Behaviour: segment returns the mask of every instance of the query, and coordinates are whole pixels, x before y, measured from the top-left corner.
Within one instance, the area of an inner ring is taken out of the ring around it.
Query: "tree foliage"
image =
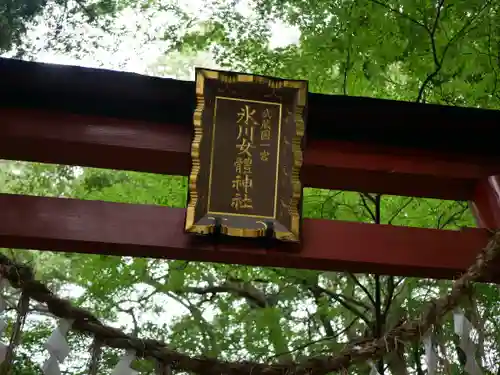
[[[22,48],[28,42],[25,38],[29,28],[38,25],[39,23],[49,19],[48,26],[52,26],[55,39],[59,37],[68,23],[82,22],[95,23],[101,16],[115,14],[119,3],[113,0],[103,0],[95,2],[90,0],[6,0],[1,2],[0,7],[0,52],[5,52]],[[51,16],[48,15],[51,13],[56,13]],[[53,42],[59,42],[55,40]]]
[[[444,1],[400,0],[396,1],[376,0],[361,1],[355,0],[323,1],[283,0],[256,0],[253,4],[254,17],[246,17],[232,9],[232,2],[219,2],[210,19],[199,21],[204,26],[184,35],[177,45],[182,50],[211,50],[220,64],[230,68],[261,74],[308,79],[313,92],[332,93],[490,108],[496,108],[498,100],[497,84],[499,65],[499,3],[490,0]],[[269,49],[270,29],[274,20],[280,20],[300,30],[300,43],[277,49]]]
[[[379,335],[405,319],[417,317],[426,301],[448,290],[449,281],[370,275],[176,261],[24,251],[5,249],[9,255],[34,266],[39,277],[58,293],[67,294],[70,285],[74,301],[109,322],[116,322],[135,335],[163,340],[174,348],[193,355],[216,356],[222,359],[284,362],[340,351],[346,342]],[[191,59],[199,52],[211,52],[217,64],[233,70],[307,80],[314,92],[367,96],[415,101],[494,108],[498,106],[497,84],[500,52],[498,5],[495,1],[353,0],[256,0],[250,3],[251,12],[240,10],[232,0],[215,0],[205,2],[205,15],[199,19],[176,8],[180,24],[191,27],[182,35],[178,24],[162,33],[165,40]],[[184,207],[186,203],[186,178],[96,169],[9,162],[0,165],[0,187],[5,192]],[[304,189],[304,217],[447,229],[457,229],[474,224],[466,202],[461,202],[313,189]],[[494,285],[477,285],[471,292],[464,311],[477,329],[478,356],[485,373],[499,371],[497,358],[500,354],[500,291]],[[441,372],[454,375],[463,373],[463,361],[450,319],[437,330]],[[379,372],[425,375],[426,371],[421,344],[385,358]],[[50,332],[47,320],[35,320],[25,329],[23,354],[43,350],[41,344]],[[272,20],[279,20],[301,31],[298,43],[278,48],[270,48]],[[89,340],[72,335],[71,373],[84,373]],[[83,3],[99,17],[138,3],[120,2],[109,6],[99,3]],[[117,360],[118,352],[106,349],[101,373],[108,373]],[[165,4],[149,0],[144,8],[164,10]],[[358,374],[369,374],[368,364],[362,364],[351,370]],[[136,365],[144,374],[153,372],[145,361]],[[170,67],[169,74],[186,73],[185,66]],[[35,306],[32,314],[44,316],[43,306]],[[17,44],[22,32],[5,45]],[[49,3],[44,2],[32,13],[32,17]],[[88,13],[77,3],[70,3],[80,12]]]
[[[153,337],[168,342],[172,347],[194,355],[215,356],[230,360],[288,361],[339,351],[346,341],[360,339],[391,328],[401,320],[417,316],[428,299],[446,292],[449,282],[408,278],[271,268],[252,267],[179,261],[169,261],[85,255],[10,251],[10,255],[36,266],[38,277],[48,283],[57,293],[64,293],[68,284],[82,291],[73,301],[91,310],[106,321],[121,322],[128,331],[143,337]],[[93,169],[85,169],[81,175],[67,174],[67,167],[24,163],[15,176],[8,174],[7,185],[9,191],[18,193],[76,197],[81,198],[185,207],[186,178]],[[352,220],[371,222],[377,216],[384,223],[425,227],[456,228],[471,224],[471,216],[464,203],[402,197],[367,195],[345,192],[305,189],[305,217]],[[493,357],[499,354],[500,331],[496,328],[499,322],[498,288],[481,284],[471,297],[467,312],[473,321],[486,327],[482,332],[486,356],[485,369],[494,370]],[[392,374],[398,374],[411,369],[425,368],[420,347],[416,346],[408,358],[395,356],[386,359]],[[460,372],[460,363],[455,359],[451,321],[447,321],[439,335],[453,373]],[[50,331],[43,323],[29,328],[25,339],[30,340],[27,351],[39,345]],[[72,344],[74,355],[85,356],[87,342],[75,336]],[[106,351],[103,372],[109,371],[117,359],[117,351]],[[85,371],[85,360],[78,365],[72,362],[72,374]],[[364,374],[369,368],[361,366],[355,372]],[[41,328],[46,335],[30,335]],[[136,363],[147,374],[146,363]]]
[[[113,60],[102,57],[113,53],[127,51],[118,61],[113,61],[112,68],[122,67],[134,56],[124,48],[149,44],[157,40],[159,35],[173,35],[179,32],[190,20],[189,16],[180,10],[180,6],[169,0],[152,1],[148,0],[5,0],[0,3],[0,53],[6,56],[27,59],[39,59],[40,55],[48,57],[52,61],[55,56],[80,61],[85,58],[94,66],[104,64],[103,60]]]

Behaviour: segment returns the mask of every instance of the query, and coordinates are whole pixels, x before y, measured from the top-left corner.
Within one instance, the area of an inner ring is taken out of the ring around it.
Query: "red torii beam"
[[[462,231],[449,231],[326,220],[305,219],[303,226],[304,239],[301,248],[283,243],[272,249],[257,248],[246,241],[237,239],[217,244],[184,233],[184,209],[155,206],[0,194],[0,245],[8,247],[118,255],[218,262],[259,266],[289,267],[306,269],[350,271],[423,277],[444,278],[458,277],[473,261],[479,249],[487,243],[488,235],[485,231],[477,229],[466,229]],[[500,265],[493,270],[492,280],[500,282]]]
[[[0,108],[0,158],[128,170],[188,176],[191,160],[190,152],[191,130],[181,124],[166,124],[106,117],[74,115],[70,113],[20,109]],[[458,200],[472,200],[478,181],[500,173],[500,163],[487,156],[468,157],[464,154],[439,152],[388,146],[366,144],[343,141],[310,139],[305,150],[302,177],[305,186],[310,187],[368,192]]]
[[[278,249],[265,251],[240,241],[214,249],[203,240],[182,234],[184,210],[149,206],[0,195],[0,246],[200,260],[246,264],[368,272],[409,276],[452,278],[467,267],[487,239],[486,233],[478,228],[457,232],[305,219],[303,245],[300,250],[291,245],[280,245]],[[0,158],[183,175],[188,175],[190,166],[191,114],[194,101],[192,83],[82,68],[53,66],[0,59]],[[498,112],[424,105],[360,98],[331,97],[323,95],[310,95],[310,110],[303,173],[304,185],[313,187],[473,201],[480,225],[496,229],[500,225],[499,190],[494,176],[500,174],[500,152],[495,144],[500,132]],[[462,137],[453,138],[453,129],[467,133]],[[500,281],[500,272],[495,271],[490,280]]]

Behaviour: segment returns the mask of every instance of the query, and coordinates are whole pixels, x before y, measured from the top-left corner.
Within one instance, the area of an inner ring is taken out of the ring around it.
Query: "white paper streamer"
[[[0,281],[0,315],[4,313],[7,307],[6,301],[4,300],[3,295],[4,291],[8,284],[8,280],[2,279]],[[8,348],[9,347],[5,343],[0,341],[0,363],[2,363],[5,359]],[[5,328],[6,330],[7,324],[6,320],[2,317],[0,317],[0,335],[3,335]]]
[[[378,371],[377,367],[374,362],[370,361],[366,362],[370,365],[371,369],[369,375],[380,375],[380,373]]]
[[[47,375],[61,375],[61,373],[58,361],[57,361],[56,357],[50,356],[43,365],[42,368],[42,372]]]
[[[124,356],[120,359],[113,371],[111,375],[137,375],[140,373],[130,368],[130,366],[132,362],[135,358],[136,357],[135,352],[131,351],[127,351]]]
[[[428,370],[427,375],[435,375],[437,371],[437,367],[438,359],[434,344],[434,335],[431,331],[422,339],[424,346],[425,352],[425,356]]]
[[[377,368],[376,364],[373,361],[369,360],[366,362],[370,367],[370,371],[369,375],[380,375]],[[362,346],[356,345],[353,347],[353,349],[358,350],[360,350]]]
[[[475,355],[476,351],[475,345],[473,341],[470,336],[472,328],[472,324],[465,316],[462,310],[457,309],[453,312],[454,320],[454,329],[456,334],[460,337],[460,341],[459,345],[463,352],[465,353],[466,357],[465,371],[472,375],[483,375],[482,371],[476,360],[476,356]]]
[[[42,370],[45,375],[60,375],[60,365],[67,357],[70,351],[69,345],[66,340],[66,336],[73,322],[73,321],[62,319],[59,324],[48,339],[45,345],[45,347],[49,353],[49,357],[42,367]]]

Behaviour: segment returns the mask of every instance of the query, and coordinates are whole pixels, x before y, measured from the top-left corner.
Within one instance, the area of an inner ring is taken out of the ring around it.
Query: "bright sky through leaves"
[[[500,46],[500,3],[489,0],[447,0],[441,3],[416,0],[316,1],[292,0],[250,0],[259,5],[253,14],[242,1],[237,6],[246,18],[239,17],[231,6],[232,0],[179,1],[147,0],[78,0],[83,3],[123,6],[115,20],[107,13],[96,20],[100,26],[110,28],[119,36],[111,36],[96,25],[67,21],[57,39],[53,34],[64,13],[52,5],[63,0],[50,0],[37,26],[29,31],[25,42],[38,44],[27,49],[27,54],[49,44],[48,50],[31,56],[38,61],[97,67],[193,80],[193,66],[217,67],[273,76],[310,80],[310,91],[454,105],[500,108],[498,85]],[[283,361],[339,352],[348,340],[376,332],[374,299],[377,289],[387,310],[382,329],[390,327],[406,316],[416,317],[427,300],[448,291],[449,281],[266,268],[94,256],[5,250],[12,256],[34,263],[38,271],[37,276],[58,293],[73,284],[75,302],[116,326],[124,325],[130,333],[134,321],[127,308],[132,307],[142,335],[163,340],[181,351],[195,355],[215,355],[225,359],[249,359],[261,361],[277,355]],[[187,184],[183,177],[83,168],[77,176],[66,166],[8,162],[0,165],[0,185],[4,192],[184,207]],[[304,189],[304,217],[373,222],[379,209],[382,223],[454,230],[474,224],[467,203],[382,195],[378,204],[375,195],[314,189]],[[500,354],[500,292],[496,285],[477,285],[467,310],[478,330],[485,374],[497,374]],[[396,355],[385,358],[386,374],[425,375],[426,367],[419,347],[407,347],[407,356]],[[438,341],[452,375],[462,374],[450,321],[440,327]],[[34,319],[24,335],[24,353],[40,353],[45,332]],[[73,338],[72,367],[85,361],[88,349],[79,338]],[[369,367],[362,365],[349,370],[352,374],[368,375]],[[78,10],[74,18],[85,19],[75,0],[68,0],[69,8]],[[225,286],[225,292],[209,293],[207,286]],[[197,28],[208,32],[204,35],[189,33]],[[194,15],[193,30],[185,27]],[[115,354],[108,351],[110,369]],[[264,300],[268,308],[255,307]],[[231,278],[242,282],[225,284]],[[172,53],[172,43],[180,42]],[[334,120],[323,126],[336,126]],[[180,6],[184,13],[170,5]],[[465,135],[450,133],[450,137]]]
[[[73,51],[67,53],[55,52],[51,50],[44,50],[45,41],[44,36],[49,28],[53,27],[52,20],[44,20],[40,17],[41,21],[39,25],[32,28],[26,38],[35,42],[36,50],[41,50],[35,57],[35,61],[41,62],[117,70],[154,75],[163,69],[155,69],[158,64],[168,64],[168,53],[166,62],[164,58],[164,52],[168,47],[164,42],[156,40],[149,40],[145,33],[150,33],[149,38],[160,36],[155,32],[163,30],[164,24],[175,24],[177,18],[169,12],[162,12],[154,9],[149,11],[125,8],[114,23],[114,30],[120,30],[124,28],[126,32],[121,32],[119,36],[109,35],[99,28],[85,25],[83,29],[83,40],[91,36],[100,38],[99,45],[89,53],[75,58]],[[298,42],[299,33],[297,29],[277,20],[271,24],[272,33],[271,48],[281,47]],[[204,12],[206,0],[186,0],[176,4],[199,20],[207,19],[210,15]],[[217,67],[210,55],[201,53],[195,62],[202,66]],[[254,16],[250,6],[247,1],[239,1],[236,9],[246,16]],[[172,78],[188,79],[194,80],[193,74],[189,76],[181,73],[182,77],[177,77],[175,73],[167,75]],[[132,29],[135,24],[142,34],[134,33]],[[183,60],[182,55],[174,54],[177,59]],[[194,73],[194,67],[190,68]]]

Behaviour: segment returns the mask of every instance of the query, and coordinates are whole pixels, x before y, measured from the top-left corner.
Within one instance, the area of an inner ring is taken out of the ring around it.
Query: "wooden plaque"
[[[243,74],[201,69],[196,69],[196,88],[197,104],[194,115],[194,135],[192,143],[192,167],[189,183],[189,201],[186,217],[186,232],[201,234],[212,234],[217,222],[223,234],[241,237],[262,237],[269,233],[268,228],[272,228],[276,239],[296,242],[300,242],[302,189],[300,174],[305,126],[305,115],[308,89],[306,81],[293,81]]]

